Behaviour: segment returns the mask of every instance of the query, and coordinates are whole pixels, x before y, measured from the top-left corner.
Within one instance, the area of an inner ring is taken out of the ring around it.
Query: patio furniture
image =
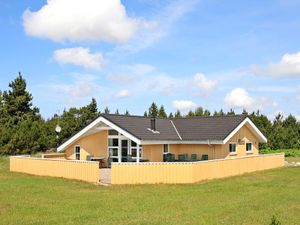
[[[86,157],[86,161],[92,161],[92,159],[93,155],[87,155]]]
[[[175,162],[175,154],[170,154],[169,157],[169,161],[171,162]]]
[[[133,162],[133,160],[131,155],[127,155],[127,162]]]
[[[179,154],[178,157],[178,161],[183,161],[181,162],[187,161],[187,154]]]
[[[208,160],[208,155],[207,154],[203,154],[201,158],[201,161],[206,160]]]
[[[191,161],[197,161],[197,154],[191,154]]]
[[[166,153],[165,160],[167,162],[174,162],[175,160],[175,154],[169,153],[167,155]]]

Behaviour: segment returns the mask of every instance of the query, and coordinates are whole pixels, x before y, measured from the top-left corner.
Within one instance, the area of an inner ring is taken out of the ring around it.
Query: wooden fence
[[[154,163],[154,162],[135,164],[137,163],[112,163],[111,180],[112,184],[142,184],[149,183],[147,184],[164,183],[193,183],[205,180],[228,177],[256,171],[270,169],[284,166],[284,153],[273,154],[239,157],[232,159],[222,159],[206,161],[192,162],[186,162]]]
[[[45,176],[59,177],[71,179],[75,179],[95,183],[99,183],[99,166],[98,162],[85,161],[73,160],[55,159],[45,158],[36,158],[25,156],[10,156],[10,171],[19,172],[36,175]]]

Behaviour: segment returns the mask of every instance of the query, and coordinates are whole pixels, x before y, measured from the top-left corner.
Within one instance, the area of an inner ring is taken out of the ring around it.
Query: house
[[[103,114],[64,143],[58,147],[58,152],[65,152],[67,159],[86,160],[91,155],[110,159],[114,162],[127,162],[129,157],[137,163],[145,161],[154,162],[161,162],[166,160],[166,154],[173,154],[175,159],[179,159],[181,155],[187,155],[189,159],[193,153],[197,160],[206,159],[210,160],[215,159],[224,159],[252,155],[258,155],[259,143],[266,143],[267,139],[249,118],[245,115],[215,116],[208,116],[189,118],[153,118],[138,116],[132,116]]]

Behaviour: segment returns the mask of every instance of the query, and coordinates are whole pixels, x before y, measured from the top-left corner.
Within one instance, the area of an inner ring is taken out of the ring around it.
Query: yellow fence
[[[284,156],[283,152],[278,154],[274,154],[240,157],[232,159],[222,159],[206,161],[192,162],[156,163],[142,163],[138,164],[134,163],[113,163],[111,174],[112,184],[136,184],[175,183],[193,183],[205,180],[228,177],[256,171],[270,169],[284,166]]]
[[[32,158],[27,156],[10,156],[10,171],[16,172],[20,172],[29,174],[45,176],[59,177],[71,179],[75,179],[95,183],[99,182],[99,166],[98,162],[82,161],[71,160],[55,159]]]

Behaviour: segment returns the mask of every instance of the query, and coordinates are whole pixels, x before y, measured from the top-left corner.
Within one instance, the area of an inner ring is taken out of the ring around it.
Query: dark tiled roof
[[[183,118],[178,118],[172,119],[175,125],[183,140],[195,141],[198,140],[224,140],[243,120],[247,117],[243,115],[235,115],[233,116],[209,116],[205,117]]]
[[[134,136],[141,140],[151,141],[151,140],[180,141],[180,139],[172,123],[173,122],[177,130],[183,141],[208,141],[206,140],[220,141],[224,140],[226,136],[238,126],[246,117],[245,115],[223,116],[210,116],[204,117],[182,118],[165,119],[161,118],[156,118],[156,129],[160,134],[156,134],[149,130],[150,126],[150,117],[134,116],[115,115],[107,114],[103,114],[102,116],[128,132]]]
[[[151,131],[147,129],[150,128],[150,117],[134,116],[115,115],[107,114],[106,114],[101,115],[118,126],[131,134],[141,140],[180,140],[170,120],[166,119],[158,118],[156,118],[156,130],[160,132],[158,133],[154,133]]]

